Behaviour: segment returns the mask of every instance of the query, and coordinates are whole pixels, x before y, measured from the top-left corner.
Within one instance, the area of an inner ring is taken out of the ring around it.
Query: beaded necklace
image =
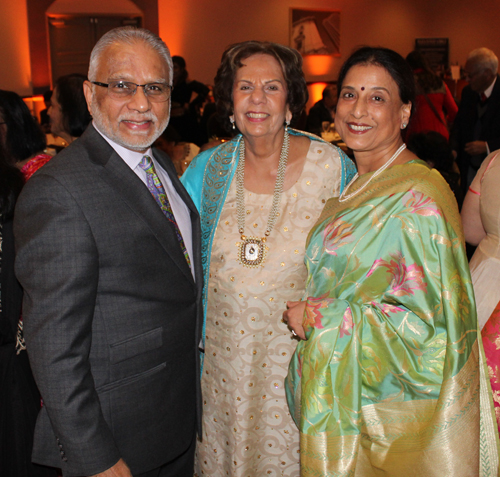
[[[244,182],[245,147],[244,140],[241,140],[239,150],[239,161],[236,172],[237,225],[241,237],[241,241],[238,245],[239,250],[238,257],[242,265],[251,268],[257,267],[264,263],[265,259],[267,246],[265,244],[275,224],[281,199],[289,150],[289,134],[286,127],[280,155],[276,180],[273,195],[273,199],[271,208],[267,222],[267,226],[263,237],[247,237],[244,235],[245,225]]]

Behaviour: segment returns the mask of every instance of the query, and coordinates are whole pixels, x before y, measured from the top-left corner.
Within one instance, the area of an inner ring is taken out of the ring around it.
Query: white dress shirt
[[[128,149],[118,144],[103,134],[93,121],[94,127],[116,152],[141,180],[147,186],[147,174],[139,165],[144,155],[151,156],[156,171],[168,197],[174,216],[182,236],[191,264],[191,271],[194,278],[193,259],[192,261],[193,254],[192,231],[190,213],[189,209],[177,192],[168,174],[155,159],[151,147],[144,153],[139,152]]]

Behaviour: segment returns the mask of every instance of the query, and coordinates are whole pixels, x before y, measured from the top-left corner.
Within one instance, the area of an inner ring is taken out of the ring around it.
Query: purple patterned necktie
[[[144,155],[139,165],[146,172],[147,178],[147,187],[166,217],[173,225],[180,245],[188,265],[191,266],[190,259],[183,239],[179,228],[173,213],[171,206],[164,188],[157,174],[152,160],[148,155]]]

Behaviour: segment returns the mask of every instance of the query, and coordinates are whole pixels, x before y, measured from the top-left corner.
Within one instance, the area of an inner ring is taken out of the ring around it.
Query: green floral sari
[[[478,339],[476,311],[456,201],[442,177],[419,160],[402,165],[394,166],[372,180],[368,187],[347,201],[330,200],[309,236],[306,257],[309,274],[306,292],[307,300],[304,323],[308,340],[300,342],[291,363],[287,380],[287,396],[291,411],[301,432],[301,476],[496,476],[498,471],[498,448],[481,343]],[[365,174],[350,187],[349,195],[362,187],[372,174]]]

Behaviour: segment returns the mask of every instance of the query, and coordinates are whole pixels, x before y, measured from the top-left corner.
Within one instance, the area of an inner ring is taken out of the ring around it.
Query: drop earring
[[[232,129],[234,130],[236,129],[234,116],[230,116],[229,119],[232,125]]]

